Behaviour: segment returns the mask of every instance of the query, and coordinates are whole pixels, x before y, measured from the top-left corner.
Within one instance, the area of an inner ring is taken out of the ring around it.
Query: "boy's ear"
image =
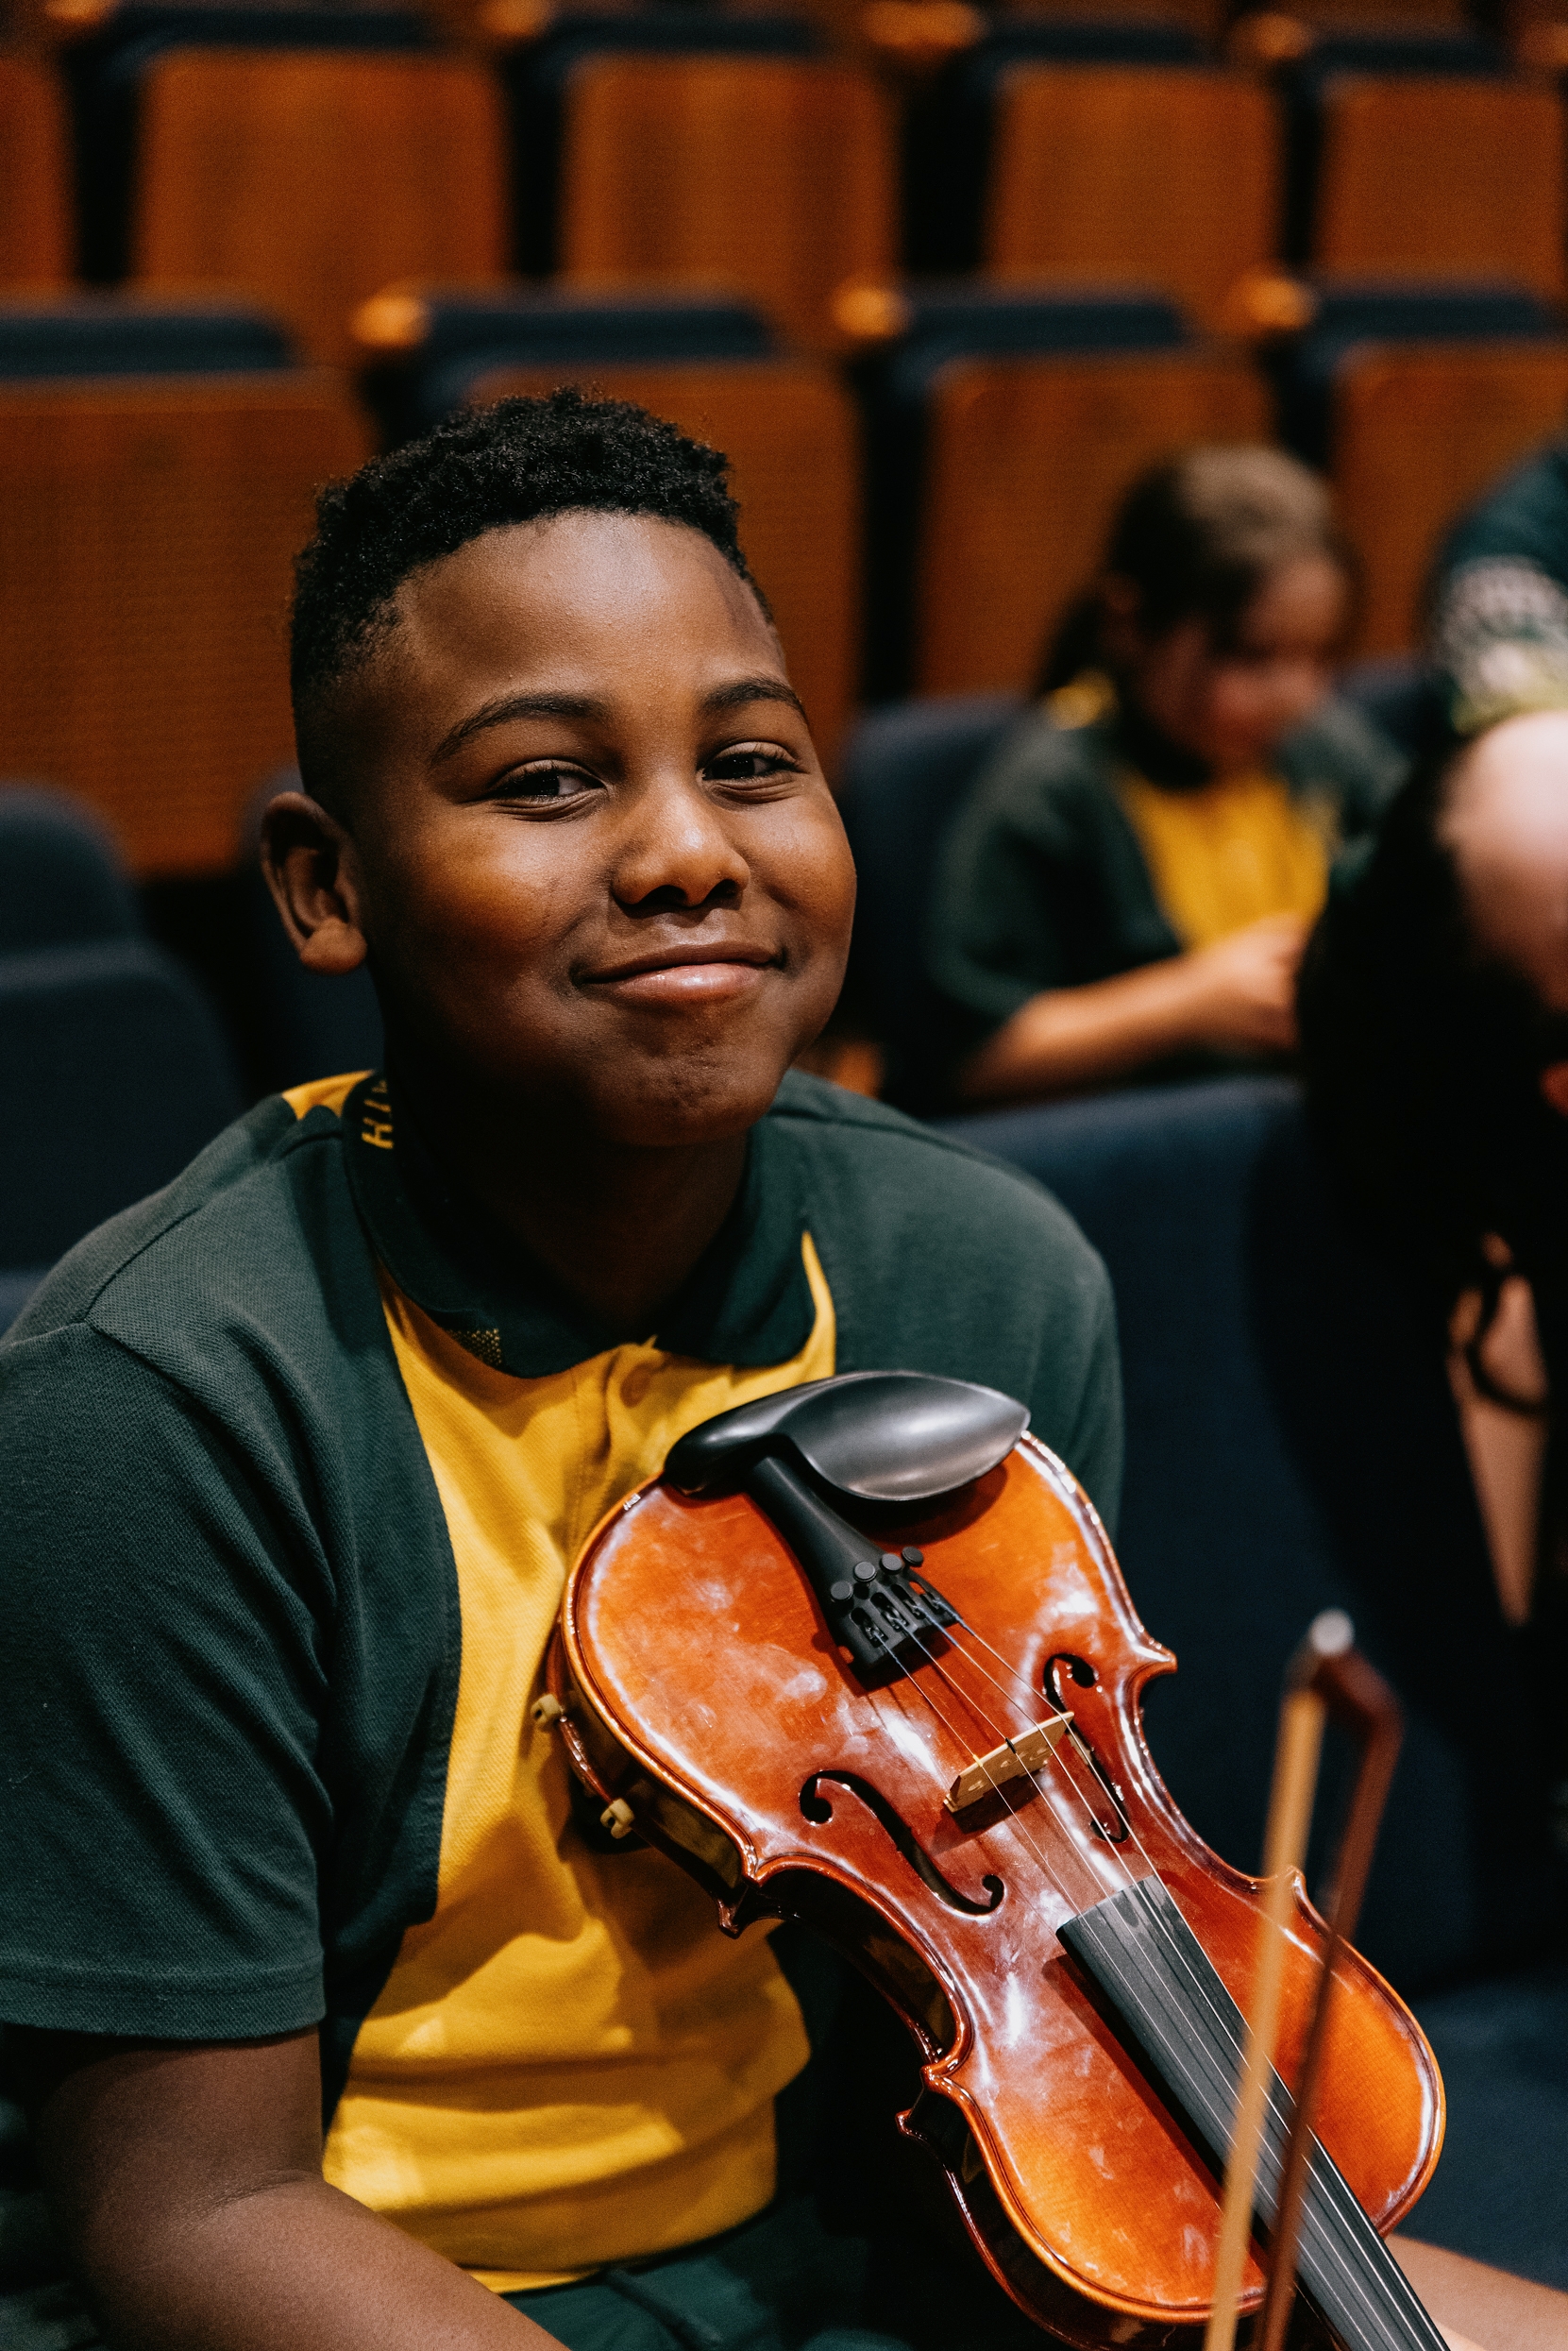
[[[261,853],[262,871],[286,931],[303,964],[322,974],[346,974],[361,966],[368,949],[361,922],[361,893],[357,854],[351,836],[321,805],[300,792],[290,791],[272,799],[262,817]]]
[[[1568,1059],[1550,1064],[1541,1073],[1538,1083],[1542,1096],[1550,1108],[1560,1115],[1568,1118]]]

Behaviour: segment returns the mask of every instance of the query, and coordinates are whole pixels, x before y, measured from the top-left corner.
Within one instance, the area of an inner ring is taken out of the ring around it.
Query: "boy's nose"
[[[750,877],[750,868],[714,805],[698,786],[690,786],[639,795],[630,808],[613,875],[613,892],[623,908],[649,913],[737,898]]]

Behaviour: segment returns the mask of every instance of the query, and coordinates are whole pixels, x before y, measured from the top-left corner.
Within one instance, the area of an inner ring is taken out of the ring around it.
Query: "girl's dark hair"
[[[1283,565],[1305,556],[1325,555],[1350,575],[1352,556],[1336,525],[1326,486],[1306,465],[1275,448],[1242,446],[1193,448],[1139,477],[1121,501],[1106,548],[1101,573],[1128,579],[1139,592],[1139,626],[1154,637],[1193,617],[1207,620],[1217,645],[1227,645],[1265,579]],[[1037,685],[1038,694],[1052,692],[1101,659],[1102,602],[1098,584],[1077,598],[1052,639]]]
[[[1541,1098],[1541,1071],[1568,1055],[1568,1023],[1546,1011],[1524,979],[1479,952],[1470,936],[1458,875],[1442,823],[1465,745],[1436,752],[1420,764],[1389,809],[1374,843],[1342,860],[1303,962],[1298,997],[1302,1061],[1312,1119],[1357,1222],[1415,1280],[1445,1325],[1460,1292],[1477,1286],[1487,1300],[1498,1278],[1485,1243],[1496,1234],[1542,1294],[1567,1300],[1568,1125]]]

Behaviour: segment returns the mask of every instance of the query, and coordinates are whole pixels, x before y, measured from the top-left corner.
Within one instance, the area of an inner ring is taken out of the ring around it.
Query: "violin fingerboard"
[[[1062,1924],[1059,1939],[1120,2022],[1126,2045],[1218,2173],[1223,2173],[1237,2108],[1245,2020],[1168,1890],[1156,1877],[1146,1877]],[[1314,2139],[1298,2246],[1298,2280],[1305,2296],[1347,2351],[1445,2351],[1444,2340],[1326,2151]],[[1255,2221],[1266,2236],[1276,2209],[1294,2111],[1291,2094],[1272,2068],[1255,2203]]]

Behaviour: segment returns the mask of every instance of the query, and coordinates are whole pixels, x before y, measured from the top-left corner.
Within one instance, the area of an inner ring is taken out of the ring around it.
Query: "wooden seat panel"
[[[150,69],[143,93],[132,228],[132,275],[148,287],[222,284],[262,299],[293,325],[310,357],[343,365],[352,357],[348,320],[358,304],[396,279],[413,278],[451,283],[492,277],[505,268],[507,250],[507,145],[500,93],[486,68],[468,61],[432,57],[192,48],[167,55]]]
[[[194,874],[226,869],[236,854],[243,811],[260,778],[294,756],[287,674],[286,617],[294,555],[312,533],[314,488],[363,462],[367,433],[350,400],[310,377],[287,377],[0,384],[0,771],[44,776],[80,795],[110,822],[138,875]]]
[[[1242,361],[1196,351],[1036,360],[955,362],[943,371],[930,407],[918,584],[917,690],[932,693],[1028,690],[1048,636],[1095,573],[1116,504],[1137,474],[1191,443],[1268,438],[1268,400],[1262,380]]]
[[[63,93],[54,69],[37,59],[0,54],[0,284],[8,288],[57,287],[70,279],[74,261],[69,137]]]
[[[1568,344],[1498,344],[1370,347],[1351,355],[1335,387],[1332,472],[1341,516],[1360,557],[1362,575],[1357,650],[1368,656],[1419,646],[1424,633],[1423,590],[1442,535],[1461,512],[1507,469],[1562,430],[1568,412]]]
[[[849,398],[830,370],[810,362],[659,364],[598,367],[591,372],[592,390],[637,403],[730,456],[731,484],[741,509],[741,540],[750,564],[773,611],[793,681],[806,707],[820,757],[832,762],[858,689],[861,518],[856,420]],[[531,367],[493,371],[476,384],[470,397],[476,405],[514,394],[539,395],[583,377],[583,369]]]
[[[1139,284],[1167,293],[1206,327],[1221,324],[1225,296],[1244,272],[1266,262],[1275,248],[1280,206],[1278,103],[1260,81],[1239,74],[1138,67],[1020,67],[1005,76],[995,120],[985,237],[985,267],[993,279],[1046,275],[1077,282]]]
[[[1520,83],[1431,76],[1377,76],[1348,74],[1331,78],[1324,93],[1321,151],[1314,214],[1313,259],[1320,269],[1352,275],[1513,279],[1555,300],[1564,292],[1565,204],[1562,107],[1555,90]]]
[[[561,267],[567,281],[583,286],[644,281],[730,286],[752,296],[795,340],[823,348],[835,339],[828,308],[834,290],[851,276],[887,276],[896,260],[893,149],[886,102],[870,76],[838,64],[720,57],[628,58],[612,54],[584,60],[572,78],[565,107],[561,196]]]

